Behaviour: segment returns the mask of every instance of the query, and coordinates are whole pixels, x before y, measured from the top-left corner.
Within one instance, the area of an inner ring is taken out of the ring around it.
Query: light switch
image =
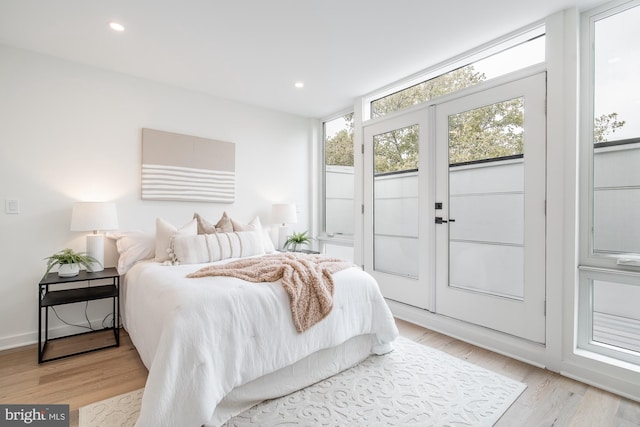
[[[5,202],[5,212],[8,214],[19,214],[20,212],[20,201],[15,199],[6,199]]]

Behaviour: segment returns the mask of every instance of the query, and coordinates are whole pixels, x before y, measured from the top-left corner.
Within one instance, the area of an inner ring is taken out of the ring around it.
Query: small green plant
[[[54,266],[58,265],[67,264],[71,264],[76,263],[81,265],[90,270],[92,263],[96,263],[100,264],[96,259],[84,253],[80,253],[76,252],[69,248],[65,248],[65,249],[54,254],[46,258],[47,262],[47,268],[45,275],[49,273]]]
[[[307,235],[308,231],[298,233],[294,232],[291,236],[289,236],[284,245],[284,249],[286,250],[291,246],[293,252],[297,251],[297,247],[300,245],[307,245],[311,242],[312,238]]]

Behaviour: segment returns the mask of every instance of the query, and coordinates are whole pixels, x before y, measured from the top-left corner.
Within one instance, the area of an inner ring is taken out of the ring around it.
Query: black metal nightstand
[[[50,273],[43,277],[39,284],[39,318],[38,341],[38,362],[40,363],[111,347],[119,347],[119,274],[115,268],[106,268],[101,272],[87,272],[83,270],[77,275],[72,277],[61,277],[56,273]],[[112,298],[112,306],[113,326],[87,332],[49,339],[49,309],[55,306],[79,302],[104,299]],[[81,350],[68,353],[64,351],[65,343]],[[87,286],[68,288],[70,284],[86,282]],[[93,281],[101,281],[97,286],[91,286]],[[64,289],[54,290],[62,285],[67,285]],[[50,349],[54,342],[58,349]],[[87,339],[90,334],[97,339]],[[43,338],[43,316],[44,318],[44,341]],[[110,334],[109,330],[113,330],[113,338]]]

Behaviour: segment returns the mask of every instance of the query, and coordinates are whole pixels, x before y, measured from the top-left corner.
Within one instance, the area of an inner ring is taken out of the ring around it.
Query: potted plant
[[[84,253],[79,253],[72,250],[72,249],[67,248],[46,258],[47,262],[47,269],[45,273],[45,277],[50,272],[53,267],[59,265],[58,274],[61,277],[71,277],[79,274],[80,264],[90,271],[92,262],[100,264],[96,259]]]
[[[291,236],[289,236],[284,245],[283,249],[287,250],[290,247],[292,247],[292,251],[296,253],[298,245],[307,245],[311,242],[312,238],[307,235],[307,231],[298,233],[294,232]]]

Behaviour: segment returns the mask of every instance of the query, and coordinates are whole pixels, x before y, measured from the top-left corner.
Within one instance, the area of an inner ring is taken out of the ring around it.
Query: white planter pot
[[[75,276],[79,274],[79,266],[76,262],[71,264],[59,264],[58,275],[61,277],[71,277]]]

